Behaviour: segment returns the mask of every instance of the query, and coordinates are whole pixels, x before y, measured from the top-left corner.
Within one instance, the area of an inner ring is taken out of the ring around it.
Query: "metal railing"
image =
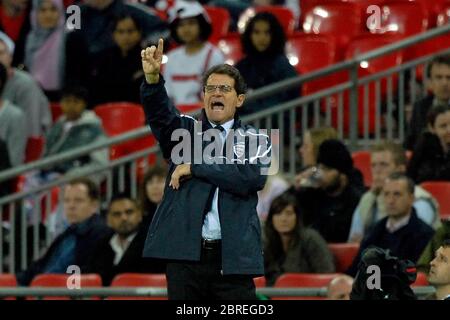
[[[285,80],[252,92],[247,100],[251,102],[279,92],[298,87],[304,83],[337,73],[348,72],[348,79],[334,86],[242,118],[243,122],[250,123],[257,127],[280,128],[280,153],[279,157],[280,171],[292,176],[296,173],[298,139],[306,129],[323,125],[336,125],[341,138],[347,142],[353,150],[359,147],[365,147],[382,138],[402,141],[405,134],[405,89],[408,84],[410,90],[414,90],[416,69],[437,54],[450,53],[450,48],[445,48],[440,52],[426,56],[363,78],[358,78],[358,69],[361,63],[395,51],[405,49],[422,41],[450,32],[450,25],[446,25],[358,56],[352,59],[303,75]],[[76,175],[64,176],[29,190],[22,190],[10,195],[0,198],[0,209],[2,225],[0,229],[0,273],[7,269],[13,272],[25,269],[31,260],[36,259],[49,244],[55,234],[49,233],[48,222],[43,220],[43,212],[48,217],[53,208],[52,199],[52,190],[57,187],[60,193],[65,183],[76,177],[95,175],[99,173],[105,173],[103,205],[110,200],[113,192],[128,188],[133,197],[137,196],[138,168],[142,165],[143,171],[148,164],[148,157],[157,153],[159,147],[156,146],[118,159]],[[32,170],[39,170],[66,161],[75,159],[97,150],[149,135],[150,128],[144,127],[108,139],[104,142],[82,147],[4,171],[0,172],[0,182],[22,175]],[[367,113],[362,124],[358,124],[358,98],[360,87],[363,93],[363,110],[368,110],[369,90],[375,90],[375,130],[369,130]],[[382,98],[386,99],[386,125],[382,128],[380,123]],[[40,227],[43,223],[46,227],[45,241],[41,241]],[[344,127],[345,106],[349,112],[348,128]],[[25,205],[29,199],[34,205],[31,214]],[[386,86],[386,97],[380,96],[381,86]],[[28,248],[28,236],[32,237],[32,246]],[[398,97],[394,105],[394,94]],[[393,116],[394,111],[398,114],[397,118]],[[333,113],[337,120],[334,124]]]
[[[80,298],[99,297],[103,298],[112,297],[167,297],[167,289],[163,287],[116,287],[86,288],[78,289],[30,287],[16,288],[0,288],[0,297],[36,297],[40,298],[45,297],[61,297]],[[327,288],[323,287],[313,288],[309,287],[287,288],[280,288],[265,287],[261,288],[256,288],[256,293],[268,297],[327,297]],[[435,293],[435,288],[426,286],[424,287],[416,287],[412,288],[415,294],[419,297],[423,297]]]

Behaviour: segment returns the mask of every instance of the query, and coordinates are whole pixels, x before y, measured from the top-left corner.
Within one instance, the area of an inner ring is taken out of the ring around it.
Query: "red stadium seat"
[[[15,287],[17,286],[17,282],[16,277],[14,274],[0,274],[0,288],[5,287]],[[14,297],[0,297],[0,300],[4,299],[5,300],[16,300],[16,298]]]
[[[359,244],[355,243],[331,243],[327,245],[329,249],[333,255],[335,260],[336,270],[338,272],[345,272],[349,268],[358,252],[359,248]]]
[[[381,10],[381,23],[380,28],[373,26],[369,29],[373,33],[392,33],[399,34],[406,37],[426,31],[428,24],[428,11],[421,5],[417,3],[409,1],[388,1],[383,6]]]
[[[215,44],[222,38],[226,36],[228,32],[230,23],[230,15],[228,11],[224,8],[220,7],[208,6],[203,6],[209,16],[212,24],[212,33],[209,39],[209,41]]]
[[[6,274],[0,274],[0,287],[15,287],[17,286],[17,282],[16,277],[14,274],[8,274],[4,273]]]
[[[448,0],[431,0],[433,1],[427,0],[401,0],[400,1],[411,2],[416,4],[416,5],[421,7],[426,13],[428,17],[428,28],[432,28],[436,26],[436,19],[438,15],[442,10],[443,6],[445,6],[445,2]],[[388,4],[393,1],[393,0],[385,0],[385,4]],[[394,1],[397,2],[400,0],[395,0]]]
[[[336,60],[336,53],[334,40],[331,36],[312,34],[296,33],[288,39],[286,51],[288,57],[292,65],[294,65],[298,73],[303,75],[316,70],[332,65]],[[302,85],[302,94],[307,95],[330,87],[337,84],[335,77],[333,75],[307,82]]]
[[[167,282],[165,274],[149,274],[127,273],[116,275],[111,284],[111,287],[167,287]],[[167,298],[165,297],[110,297],[109,300],[167,300]]]
[[[427,276],[426,274],[422,272],[419,272],[418,271],[416,280],[411,286],[415,287],[422,286],[428,286],[429,284],[428,279],[427,281]]]
[[[296,24],[294,16],[292,12],[289,8],[283,6],[273,5],[263,5],[259,6],[251,7],[244,11],[239,18],[238,24],[239,32],[242,34],[248,21],[257,13],[264,12],[268,12],[272,14],[277,18],[281,25],[287,37],[293,34]]]
[[[278,277],[274,285],[275,288],[303,287],[308,288],[315,288],[326,287],[333,278],[339,275],[338,273],[319,274],[307,273],[286,273]],[[323,300],[323,297],[274,297],[273,300]]]
[[[225,38],[221,39],[218,44],[218,48],[221,50],[225,57],[225,62],[231,65],[234,65],[244,57],[243,50],[242,52],[242,47],[239,34],[230,34]]]
[[[358,114],[359,134],[362,135],[365,133],[366,121],[368,126],[368,133],[371,134],[375,132],[376,128],[376,82],[373,81],[367,84],[359,86],[358,91]],[[397,35],[373,35],[369,34],[356,37],[349,44],[346,51],[346,59],[351,59],[356,56],[390,44],[399,39]],[[372,75],[399,65],[403,62],[403,51],[397,51],[378,58],[373,59],[369,61],[362,61],[358,70],[358,78]],[[350,118],[350,109],[349,90],[344,96],[344,131],[348,133]],[[385,78],[380,81],[380,106],[388,91],[388,80]],[[395,73],[391,76],[392,80],[392,92],[395,92],[397,85],[397,76]],[[337,110],[333,109],[332,115],[333,123],[336,127],[338,117]],[[367,89],[367,107],[365,104],[365,93]],[[343,76],[348,79],[348,75]]]
[[[53,102],[53,103],[50,104],[51,113],[52,115],[52,119],[53,123],[55,123],[63,113],[61,107],[62,106],[58,103]]]
[[[44,148],[44,146],[45,142],[44,137],[38,136],[32,136],[28,138],[26,147],[25,156],[25,161],[26,163],[34,161],[40,159],[42,155]]]
[[[442,219],[450,219],[450,182],[446,181],[428,181],[421,183],[422,187],[433,195],[439,204],[439,209],[440,215]]]
[[[352,153],[352,158],[354,163],[354,167],[361,171],[363,175],[364,181],[365,186],[370,187],[372,183],[371,162],[371,156],[369,151],[357,151]]]
[[[94,108],[94,112],[101,118],[105,131],[108,136],[114,136],[143,127],[146,123],[145,116],[142,106],[138,104],[125,102],[118,102],[116,103],[110,103],[99,105]],[[123,143],[112,147],[110,155],[111,159],[116,159],[134,152],[154,146],[156,141],[153,135],[150,135]],[[155,155],[149,155],[149,163],[155,163],[156,159]],[[142,165],[142,161],[138,163],[138,167]]]
[[[303,29],[305,33],[310,33],[333,36],[336,40],[337,56],[338,61],[342,59],[344,55],[344,51],[351,39],[361,33],[362,29],[362,21],[359,7],[352,3],[340,2],[333,2],[318,5],[310,9],[305,15],[305,19],[303,23]]]
[[[263,276],[259,277],[253,279],[255,284],[256,289],[257,288],[266,287],[266,278]]]
[[[30,287],[36,287],[67,288],[68,280],[70,281],[71,275],[65,274],[40,274],[35,277],[31,282]],[[100,275],[96,274],[80,274],[80,287],[84,288],[89,287],[102,287],[102,281]],[[70,300],[70,297],[44,297],[43,300]],[[27,298],[33,300],[35,298]],[[92,299],[98,299],[97,297]]]
[[[145,115],[142,106],[138,104],[125,102],[118,102],[116,103],[108,103],[96,106],[93,111],[101,118],[105,131],[108,136],[113,136],[145,126]]]
[[[438,15],[437,16],[437,20],[436,22],[437,26],[442,26],[450,22],[450,1],[445,4],[443,4],[441,9]]]

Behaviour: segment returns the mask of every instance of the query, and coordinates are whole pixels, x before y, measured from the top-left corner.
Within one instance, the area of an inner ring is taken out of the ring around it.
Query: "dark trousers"
[[[255,287],[252,276],[248,275],[222,275],[221,251],[220,246],[213,248],[202,248],[201,256],[201,260],[197,262],[186,261],[174,262],[168,262],[166,272],[168,287],[168,296],[169,300],[256,300]]]

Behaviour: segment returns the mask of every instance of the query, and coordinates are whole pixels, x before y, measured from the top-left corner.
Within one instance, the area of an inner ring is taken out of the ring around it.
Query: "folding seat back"
[[[318,5],[310,9],[305,15],[305,19],[303,23],[303,29],[305,33],[310,33],[333,36],[336,40],[337,56],[338,61],[342,59],[346,48],[351,39],[361,33],[361,29],[362,21],[359,7],[352,3],[340,2],[333,2]]]
[[[111,284],[111,287],[167,287],[167,282],[165,274],[149,274],[127,273],[116,275]],[[167,300],[167,298],[165,297],[111,297],[110,300]]]
[[[239,34],[229,34],[226,38],[222,38],[218,43],[218,47],[225,56],[225,61],[227,64],[234,65],[240,60],[244,57],[244,55]]]
[[[359,248],[359,244],[355,243],[331,243],[327,245],[329,249],[333,255],[335,260],[336,270],[338,272],[345,272],[349,268],[358,252]]]
[[[71,281],[71,275],[65,274],[39,274],[31,281],[30,287],[56,288],[67,288]],[[80,274],[80,288],[93,287],[102,287],[102,281],[100,275],[96,274]],[[70,300],[70,297],[44,297],[43,300]],[[99,298],[93,297],[91,299],[97,299]],[[33,300],[36,298],[27,298]]]
[[[338,273],[329,273],[325,274],[311,273],[285,273],[278,277],[274,285],[275,288],[290,288],[294,287],[311,288],[315,288],[326,287],[333,278],[339,275]],[[323,300],[323,297],[274,297],[274,300]]]
[[[450,219],[450,182],[446,181],[428,181],[421,183],[422,187],[433,195],[439,204],[439,209],[440,215],[442,219]]]
[[[226,36],[228,32],[230,23],[230,16],[229,12],[225,8],[212,6],[203,6],[208,15],[211,21],[212,27],[212,32],[209,41],[215,44],[222,38]]]

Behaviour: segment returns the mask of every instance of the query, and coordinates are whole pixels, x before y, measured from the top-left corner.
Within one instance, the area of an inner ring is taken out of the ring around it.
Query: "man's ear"
[[[245,100],[245,94],[241,94],[237,96],[238,101],[236,107],[239,108],[242,106]]]
[[[428,127],[427,125],[429,132],[430,132],[434,134],[435,134],[435,131],[433,127],[429,124],[428,123]]]

